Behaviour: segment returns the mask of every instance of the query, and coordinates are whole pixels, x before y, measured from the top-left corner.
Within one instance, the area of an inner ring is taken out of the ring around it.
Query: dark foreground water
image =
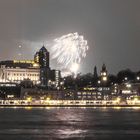
[[[85,140],[89,140],[87,139],[96,140],[117,140],[121,139],[126,140],[140,140],[140,108],[83,108],[31,108],[33,109],[27,108],[0,108],[0,140],[49,140],[62,139]]]

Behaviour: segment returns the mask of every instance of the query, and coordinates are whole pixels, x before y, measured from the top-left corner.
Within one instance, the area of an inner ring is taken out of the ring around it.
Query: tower
[[[40,68],[49,68],[49,53],[45,47],[44,45],[39,51],[38,54],[39,58],[39,62]]]
[[[103,64],[101,72],[100,76],[101,74],[101,81],[106,82],[107,80],[107,71],[106,66],[107,65]]]
[[[42,46],[42,48],[38,51],[40,52],[37,52],[35,56],[37,57],[35,57],[36,59],[35,60],[39,62],[40,72],[40,78],[41,86],[47,86],[48,84],[48,78],[50,70],[49,63],[49,53],[45,47],[46,46]]]
[[[39,64],[39,52],[35,52],[37,53],[34,55],[34,62]]]
[[[96,65],[94,68],[94,72],[93,77],[96,81],[98,77],[97,69]]]

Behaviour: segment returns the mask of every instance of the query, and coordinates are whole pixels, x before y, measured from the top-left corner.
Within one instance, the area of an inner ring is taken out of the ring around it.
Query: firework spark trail
[[[71,64],[80,64],[82,58],[86,57],[86,52],[88,49],[87,40],[84,40],[84,37],[80,35],[76,32],[77,33],[72,33],[65,35],[64,35],[61,37],[54,40],[55,44],[54,46],[53,44],[52,51],[52,59],[57,59],[58,64],[60,64],[65,68],[71,68],[69,67],[73,65]]]

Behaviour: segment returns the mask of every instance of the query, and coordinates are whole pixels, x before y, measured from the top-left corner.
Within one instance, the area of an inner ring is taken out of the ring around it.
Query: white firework
[[[88,49],[87,40],[84,40],[84,37],[80,35],[76,32],[77,33],[71,33],[63,36],[54,40],[55,43],[52,48],[52,57],[53,59],[57,59],[57,62],[63,66],[65,68],[70,68],[74,63],[74,65],[76,64],[80,64],[82,58],[86,57],[86,52]]]

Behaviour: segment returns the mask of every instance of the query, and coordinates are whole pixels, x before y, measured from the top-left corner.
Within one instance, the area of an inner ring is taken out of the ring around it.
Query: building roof
[[[33,67],[34,63],[34,61],[30,60],[7,60],[5,61],[0,61],[0,68],[3,64],[6,68],[10,67],[8,68],[18,68],[16,67],[23,68],[29,68]]]
[[[43,51],[48,52],[48,51],[44,45],[43,45],[41,49],[38,51]]]

